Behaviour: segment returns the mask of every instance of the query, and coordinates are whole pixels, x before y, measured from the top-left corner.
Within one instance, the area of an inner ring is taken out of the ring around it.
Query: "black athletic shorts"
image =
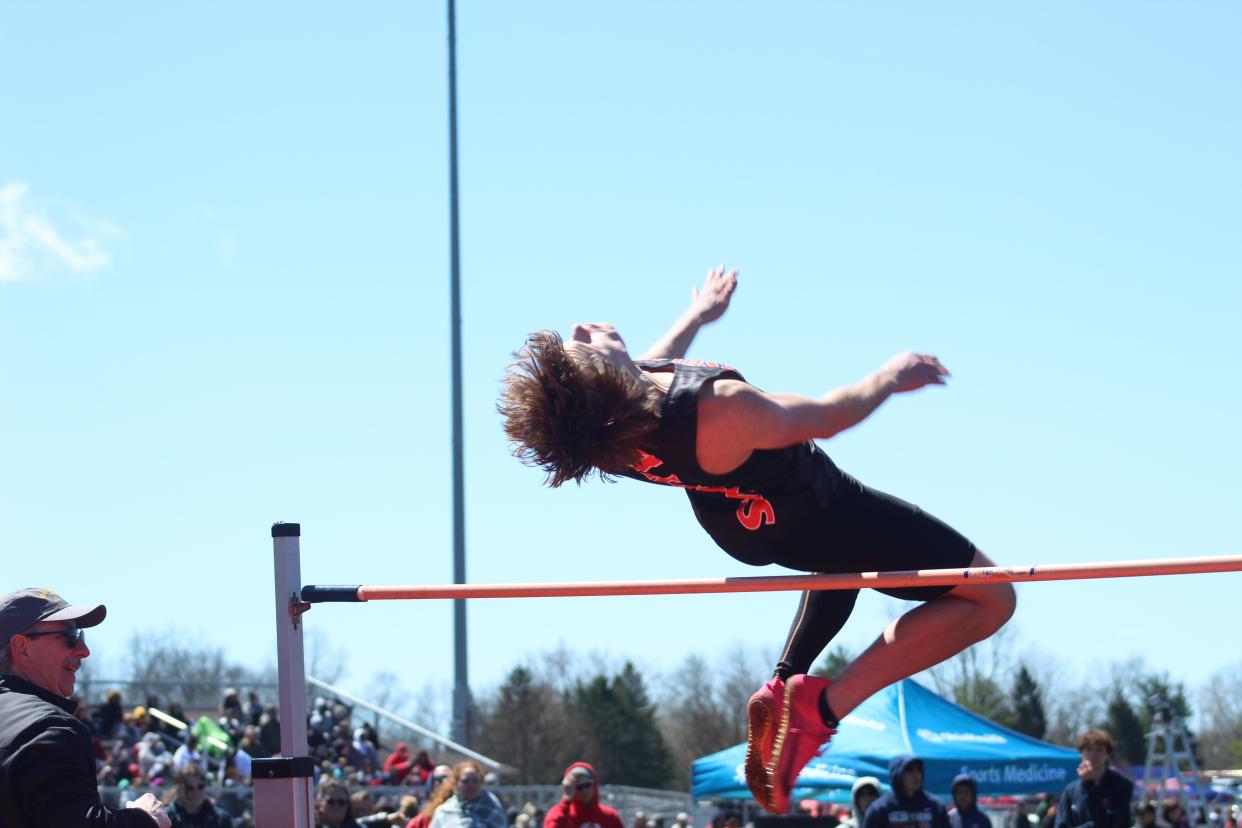
[[[842,471],[828,507],[812,516],[799,516],[798,542],[785,544],[774,562],[790,568],[809,572],[836,573],[965,568],[971,565],[977,549],[969,540],[947,524],[910,503],[864,485]],[[952,586],[881,589],[876,591],[904,600],[930,601],[950,591]]]

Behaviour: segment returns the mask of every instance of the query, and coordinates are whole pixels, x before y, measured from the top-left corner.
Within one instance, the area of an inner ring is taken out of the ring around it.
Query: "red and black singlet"
[[[684,489],[701,525],[727,553],[748,564],[788,563],[788,553],[802,544],[813,542],[822,550],[822,538],[817,539],[818,519],[828,508],[843,476],[826,454],[811,441],[776,450],[757,450],[738,468],[724,475],[709,474],[698,465],[696,450],[699,397],[704,384],[721,378],[744,380],[741,374],[731,367],[715,363],[686,360],[638,361],[640,367],[654,372],[673,367],[673,378],[662,406],[660,427],[649,437],[640,459],[626,475],[635,479]]]

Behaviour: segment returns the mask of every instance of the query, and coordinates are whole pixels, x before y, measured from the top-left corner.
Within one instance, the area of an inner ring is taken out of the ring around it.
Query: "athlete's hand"
[[[738,271],[734,269],[726,273],[725,268],[722,264],[708,273],[702,288],[692,288],[691,310],[701,324],[707,324],[720,318],[728,308],[731,296],[736,288]]]
[[[881,368],[881,372],[894,384],[893,393],[909,392],[928,385],[943,385],[949,373],[936,357],[912,352],[904,352],[893,357]]]

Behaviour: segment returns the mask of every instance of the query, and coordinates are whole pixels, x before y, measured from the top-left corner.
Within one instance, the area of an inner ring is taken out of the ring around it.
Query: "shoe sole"
[[[745,774],[749,789],[756,800],[765,810],[772,812],[772,802],[773,788],[769,771],[769,765],[764,762],[762,746],[767,743],[773,727],[773,711],[764,698],[757,698],[750,701],[747,708],[748,718],[748,742],[745,760]]]
[[[768,803],[764,806],[774,813],[783,813],[788,810],[788,800],[782,809],[775,800],[777,771],[790,724],[791,704],[795,680],[785,682],[783,703],[779,725],[773,743],[769,763],[766,769],[771,792]],[[789,787],[791,793],[793,787],[792,783]]]

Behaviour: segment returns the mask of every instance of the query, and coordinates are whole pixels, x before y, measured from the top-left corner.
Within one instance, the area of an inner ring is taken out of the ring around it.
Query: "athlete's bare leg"
[[[1016,603],[1013,585],[1003,584],[961,584],[941,597],[915,607],[891,623],[873,644],[835,677],[826,691],[829,705],[836,716],[843,717],[880,689],[941,662],[994,633],[1012,616]],[[983,552],[976,552],[971,567],[982,567],[995,565]]]

